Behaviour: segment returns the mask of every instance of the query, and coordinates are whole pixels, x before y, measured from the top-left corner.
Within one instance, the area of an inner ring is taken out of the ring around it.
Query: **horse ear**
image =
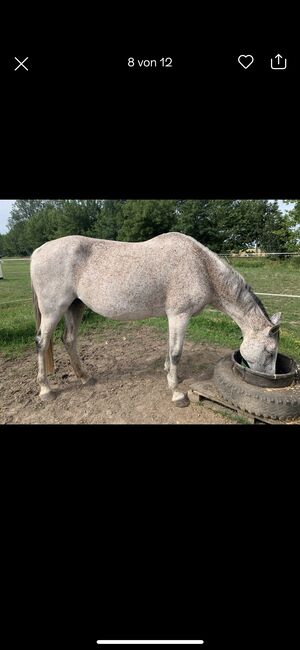
[[[273,324],[274,325],[278,325],[280,323],[281,317],[281,312],[280,312],[273,314],[273,315],[270,319]]]
[[[269,331],[269,336],[273,336],[277,334],[280,330],[280,326],[278,325],[276,325],[272,327]]]

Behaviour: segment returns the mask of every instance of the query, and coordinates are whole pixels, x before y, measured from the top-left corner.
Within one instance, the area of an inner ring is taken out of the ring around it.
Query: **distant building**
[[[263,249],[253,247],[255,248],[242,249],[238,251],[240,252],[233,251],[229,251],[228,254],[233,257],[242,257],[261,256],[265,256],[268,254],[262,250]]]
[[[242,250],[239,251],[239,255],[247,257],[248,256],[255,256],[253,255],[260,256],[266,256],[267,252],[266,254],[262,249],[257,247],[252,247],[254,248],[250,248]]]

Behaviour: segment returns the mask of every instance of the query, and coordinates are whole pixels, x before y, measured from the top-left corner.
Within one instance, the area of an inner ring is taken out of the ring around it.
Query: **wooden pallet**
[[[293,424],[293,421],[285,422],[262,417],[251,414],[228,402],[219,393],[213,379],[212,372],[201,376],[200,380],[190,385],[190,389],[188,393],[189,400],[193,402],[204,401],[209,402],[212,404],[217,404],[233,411],[248,419],[251,424],[269,424],[273,425],[280,424]]]

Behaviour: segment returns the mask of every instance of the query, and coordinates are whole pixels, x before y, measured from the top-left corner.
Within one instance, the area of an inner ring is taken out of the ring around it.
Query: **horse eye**
[[[271,357],[275,355],[275,349],[272,347],[271,349],[267,347],[265,349],[266,351]]]

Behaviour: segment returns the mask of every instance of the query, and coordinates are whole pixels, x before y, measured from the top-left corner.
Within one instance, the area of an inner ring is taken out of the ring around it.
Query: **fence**
[[[252,253],[246,253],[246,252],[241,254],[229,253],[219,254],[220,257],[224,257],[243,258],[247,257],[252,258],[257,258],[261,259],[262,258],[266,258],[270,256],[300,256],[300,252],[274,252]]]

